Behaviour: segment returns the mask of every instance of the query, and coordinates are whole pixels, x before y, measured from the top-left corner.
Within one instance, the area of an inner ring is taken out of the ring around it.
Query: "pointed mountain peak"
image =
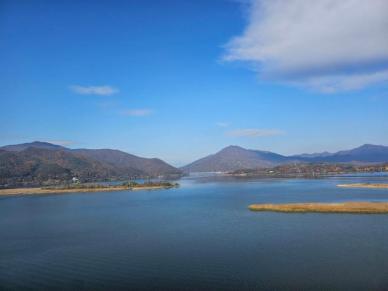
[[[224,152],[239,151],[245,151],[246,149],[236,145],[231,145],[229,146],[228,146],[222,149],[220,152]]]

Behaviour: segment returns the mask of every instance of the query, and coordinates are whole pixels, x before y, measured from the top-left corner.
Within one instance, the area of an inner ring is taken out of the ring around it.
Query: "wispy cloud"
[[[227,136],[236,137],[265,137],[283,135],[284,133],[283,131],[276,129],[262,129],[250,128],[248,129],[238,129],[230,131],[229,130],[226,134]]]
[[[361,89],[370,85],[383,82],[388,82],[388,70],[380,71],[379,72],[371,73],[346,74],[330,76],[314,77],[306,79],[305,84],[311,88],[315,88],[325,93],[333,93],[339,91],[345,91]],[[298,83],[295,84],[298,85]]]
[[[151,109],[129,109],[131,110],[126,110],[122,112],[124,115],[129,116],[135,116],[140,117],[147,116],[153,114],[154,111]]]
[[[259,74],[260,78],[310,87],[326,92],[332,92],[346,90],[356,90],[379,82],[388,82],[388,1],[384,0],[363,1],[359,0],[343,0],[339,1],[325,0],[306,1],[302,0],[251,0],[248,25],[240,36],[233,38],[226,46],[227,50],[224,59],[228,61],[246,61],[252,64],[254,68]]]
[[[220,127],[228,127],[230,124],[226,122],[217,122],[216,125]]]
[[[119,92],[120,91],[116,88],[111,86],[106,85],[102,86],[87,86],[73,85],[69,87],[72,91],[78,94],[85,95],[104,95],[106,96],[115,94]]]

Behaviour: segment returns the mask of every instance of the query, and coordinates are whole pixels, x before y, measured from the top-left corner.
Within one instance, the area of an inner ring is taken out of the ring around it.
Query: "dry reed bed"
[[[300,203],[278,204],[253,204],[248,207],[252,211],[270,211],[275,212],[298,213],[342,213],[365,214],[388,214],[388,202],[345,202],[341,203]]]
[[[341,184],[337,185],[337,187],[346,188],[360,188],[377,189],[388,189],[388,184],[384,184],[380,183],[381,184],[375,183],[376,184],[368,183],[355,183],[353,184]]]
[[[53,188],[48,189],[46,188],[22,188],[4,189],[0,189],[0,196],[17,195],[26,195],[47,194],[54,194],[69,193],[92,192],[109,192],[113,191],[136,190],[151,190],[164,189],[169,188],[164,186],[141,186],[137,187],[117,186],[112,187],[106,187],[84,188],[71,188],[67,189]]]

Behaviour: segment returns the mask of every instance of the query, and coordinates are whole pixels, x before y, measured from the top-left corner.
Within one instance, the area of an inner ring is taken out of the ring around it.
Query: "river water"
[[[293,202],[330,202],[355,200],[388,201],[388,189],[351,189],[337,188],[335,184],[367,182],[388,183],[387,175],[336,177],[321,179],[274,179],[254,180],[213,177],[209,178],[181,179],[179,188],[166,190],[83,193],[32,196],[0,197],[0,290],[264,290],[314,290],[318,289],[335,290],[388,290],[388,215],[318,214],[291,214],[264,212],[250,212],[247,208],[248,204],[264,202],[282,203]]]

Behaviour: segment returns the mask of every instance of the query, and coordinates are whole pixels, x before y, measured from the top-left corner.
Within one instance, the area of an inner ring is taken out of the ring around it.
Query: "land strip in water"
[[[0,196],[13,195],[23,195],[46,194],[76,193],[83,192],[108,192],[113,191],[136,190],[148,190],[167,189],[176,187],[180,186],[176,183],[164,182],[158,183],[152,183],[136,184],[114,185],[79,185],[59,187],[46,187],[22,188],[0,189]]]
[[[337,187],[346,188],[360,188],[377,189],[388,189],[388,184],[376,183],[355,183],[351,184],[341,184],[337,185]]]
[[[338,184],[337,187],[344,188],[360,188],[377,189],[388,189],[388,184],[383,184],[361,183],[355,183],[351,184]]]
[[[248,207],[251,211],[270,211],[274,212],[297,213],[338,213],[361,214],[388,214],[388,202],[343,202],[341,203],[298,203],[276,204],[253,204]]]

